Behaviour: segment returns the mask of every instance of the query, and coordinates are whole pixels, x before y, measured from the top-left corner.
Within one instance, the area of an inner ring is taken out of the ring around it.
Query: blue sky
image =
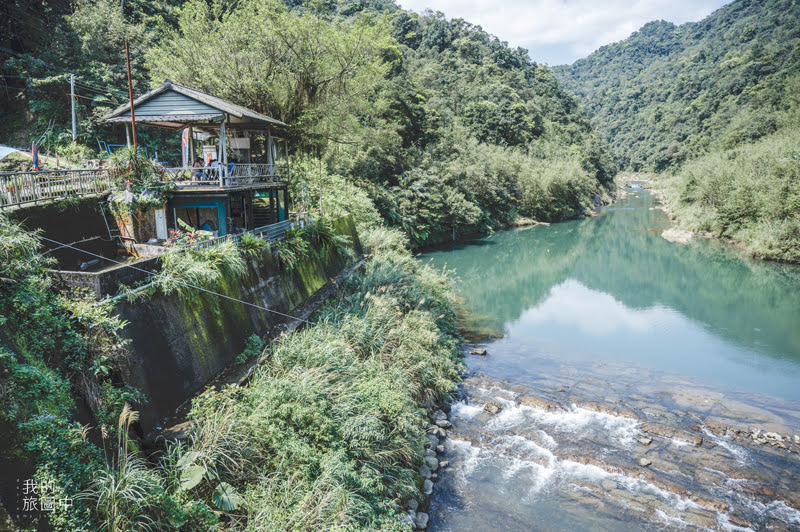
[[[447,18],[463,18],[514,46],[527,48],[533,60],[551,65],[566,64],[588,55],[601,46],[622,40],[649,21],[663,19],[677,24],[700,20],[731,0],[442,0],[397,0],[403,8],[421,12],[426,9],[443,12]]]

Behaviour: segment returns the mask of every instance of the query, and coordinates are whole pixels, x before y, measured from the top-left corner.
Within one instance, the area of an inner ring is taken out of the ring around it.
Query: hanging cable
[[[153,272],[102,256],[43,236],[35,233],[19,229],[19,231],[39,239],[44,240],[62,247],[74,250],[84,254],[144,273],[152,276],[166,278],[175,283],[232,301],[240,303],[251,307],[305,323],[311,325],[309,321],[290,315],[235,298],[178,280],[169,278],[169,277],[157,272]]]

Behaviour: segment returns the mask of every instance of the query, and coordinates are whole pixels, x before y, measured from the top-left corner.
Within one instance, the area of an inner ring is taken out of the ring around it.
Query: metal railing
[[[285,163],[279,164],[240,164],[229,164],[227,168],[220,165],[216,166],[188,167],[169,167],[163,169],[165,180],[174,182],[180,187],[206,186],[227,188],[252,184],[283,181],[288,178],[289,168]]]
[[[283,240],[286,231],[297,226],[301,227],[311,223],[311,219],[308,212],[292,213],[292,218],[286,220],[263,226],[237,234],[231,234],[203,241],[195,245],[196,249],[208,248],[229,241],[238,244],[244,233],[251,233],[267,241]]]
[[[0,209],[25,204],[107,192],[110,188],[110,177],[107,171],[102,169],[85,169],[81,170],[61,170],[0,173]]]

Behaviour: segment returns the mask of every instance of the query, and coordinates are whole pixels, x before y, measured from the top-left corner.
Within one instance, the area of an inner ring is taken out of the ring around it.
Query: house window
[[[219,230],[218,221],[218,209],[215,207],[179,207],[175,209],[175,215],[177,219],[181,220],[196,229],[211,231],[218,235]],[[183,229],[176,219],[176,229]]]

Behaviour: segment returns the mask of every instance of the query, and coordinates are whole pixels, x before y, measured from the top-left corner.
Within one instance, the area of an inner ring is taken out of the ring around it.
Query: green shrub
[[[793,158],[798,149],[797,139],[800,129],[791,127],[739,148],[709,154],[687,163],[675,176],[661,178],[670,207],[682,224],[691,230],[711,233],[738,241],[752,255],[759,258],[796,262],[800,260],[798,251],[800,219],[800,162]]]
[[[238,244],[241,252],[245,257],[254,258],[260,263],[262,261],[263,257],[262,253],[265,247],[269,248],[269,244],[263,239],[249,232],[246,232],[242,234]]]
[[[191,244],[177,246],[161,256],[162,268],[156,282],[159,288],[166,294],[176,293],[184,299],[197,294],[195,287],[210,289],[215,286],[223,279],[239,279],[247,273],[247,265],[236,245],[230,241],[226,241],[219,244],[197,249]]]

